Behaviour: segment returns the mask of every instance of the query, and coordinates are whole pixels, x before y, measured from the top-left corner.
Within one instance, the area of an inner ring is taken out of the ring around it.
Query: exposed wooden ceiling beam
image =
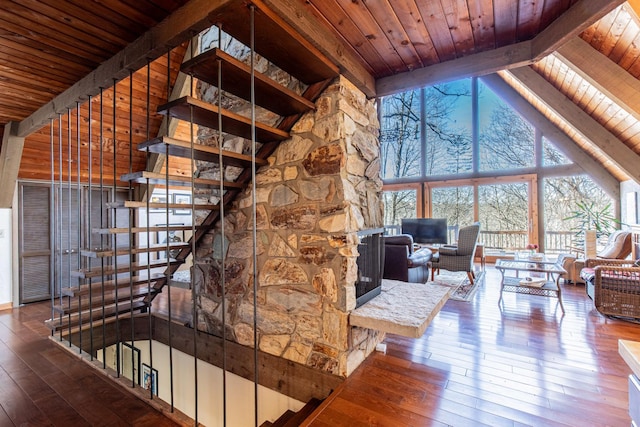
[[[628,3],[635,13],[636,22],[638,21],[638,17],[640,17],[640,0],[628,0]]]
[[[377,96],[375,80],[371,73],[363,66],[363,62],[355,51],[351,50],[346,42],[338,38],[325,24],[318,21],[321,19],[310,2],[303,2],[296,0],[262,0],[266,5],[281,17],[299,33],[308,40],[334,63],[338,65],[341,73],[354,84],[370,98]]]
[[[145,65],[147,61],[156,59],[197,33],[211,26],[208,16],[214,10],[235,0],[192,0],[186,4],[126,47],[51,101],[19,123],[17,135],[23,137],[37,130],[48,123],[50,118],[55,117],[58,112],[64,111],[68,108],[75,108],[75,103],[99,92],[101,87],[112,87],[114,79],[120,80],[128,76],[130,70],[137,70]]]
[[[584,151],[580,146],[540,112],[508,84],[497,73],[480,77],[483,82],[513,108],[535,126],[542,131],[543,135],[548,139],[565,155],[585,172],[613,198],[619,197],[619,181],[611,174],[596,160]]]
[[[527,66],[507,71],[522,84],[546,106],[560,116],[585,138],[602,151],[605,155],[632,179],[640,184],[640,168],[637,167],[640,161],[640,156],[631,149],[560,92],[546,80],[532,69]]]
[[[9,122],[4,127],[4,131],[2,141],[2,145],[0,149],[0,187],[4,190],[0,192],[0,208],[11,208],[12,206],[15,185],[17,180],[24,144],[24,137],[20,137],[16,135],[18,128],[18,122]]]
[[[527,41],[459,58],[451,61],[447,61],[411,71],[378,79],[376,83],[376,91],[379,96],[385,96],[404,91],[474,76],[488,74],[512,67],[518,67],[532,63],[531,41]]]
[[[580,0],[572,6],[570,9],[555,20],[543,31],[533,39],[532,49],[534,62],[539,60],[556,50],[566,42],[576,36],[620,5],[626,2],[624,0]]]
[[[634,77],[621,67],[599,52],[581,38],[574,38],[559,49],[555,55],[582,77],[617,104],[632,114],[636,120],[640,120],[640,81]]]
[[[403,73],[378,79],[376,83],[376,91],[378,96],[384,96],[408,90],[473,76],[479,76],[489,74],[499,70],[521,67],[536,62],[556,49],[568,40],[574,38],[590,25],[604,16],[625,0],[580,0],[532,40],[489,51],[482,52]]]

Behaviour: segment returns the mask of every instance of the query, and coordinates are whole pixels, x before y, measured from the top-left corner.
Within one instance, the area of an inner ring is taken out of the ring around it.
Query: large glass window
[[[411,189],[412,190],[390,191],[384,191],[383,194],[385,226],[400,226],[403,218],[417,218],[417,190]]]
[[[549,140],[543,136],[542,140],[543,144],[543,165],[547,166],[560,165],[564,165],[569,164],[572,162],[561,153]]]
[[[381,169],[383,178],[388,179],[416,176],[420,175],[421,150],[420,133],[420,89],[384,97],[382,105],[381,128],[380,132],[381,158],[382,164]]]
[[[528,185],[524,183],[513,183],[510,184],[482,185],[478,187],[479,220],[481,224],[481,236],[480,241],[489,249],[500,249],[513,250],[524,249],[528,243],[529,217],[528,213],[529,199]]]
[[[473,223],[473,187],[469,186],[463,186],[461,187],[449,187],[433,188],[431,191],[431,205],[433,218],[446,218],[449,231],[448,241],[451,243],[455,241],[457,236],[457,232],[460,227]]]
[[[472,171],[472,112],[471,79],[466,79],[455,82],[433,86],[424,90],[426,156],[425,175],[455,174]]]
[[[482,83],[478,81],[479,140],[480,162],[480,171],[510,170],[527,167],[533,167],[535,163],[534,151],[535,131],[533,127],[495,94]]]
[[[573,211],[577,210],[578,203],[594,203],[594,210],[601,213],[607,206],[612,204],[611,198],[587,176],[580,175],[575,176],[544,179],[544,200],[545,246],[546,250],[550,252],[566,252],[568,247],[577,247],[582,245],[577,240],[576,232],[579,224],[574,220],[566,219],[572,216]]]
[[[428,216],[446,218],[451,228],[450,240],[454,240],[457,228],[479,219],[481,223],[480,241],[489,249],[518,250],[530,243],[542,244],[546,252],[559,252],[577,244],[573,232],[577,225],[566,220],[581,202],[595,203],[592,209],[599,210],[614,202],[586,176],[556,177],[558,167],[573,163],[543,135],[536,134],[536,129],[478,79],[465,79],[386,97],[381,102],[381,152],[382,174],[385,181],[385,225],[398,226],[402,218]],[[537,189],[536,179],[544,179],[541,212],[528,212],[537,208],[539,201],[531,198]],[[428,204],[422,205],[422,189],[429,190]],[[537,241],[540,228],[545,231],[544,242]],[[551,178],[545,178],[546,171],[555,166]],[[540,148],[541,160],[534,157]]]

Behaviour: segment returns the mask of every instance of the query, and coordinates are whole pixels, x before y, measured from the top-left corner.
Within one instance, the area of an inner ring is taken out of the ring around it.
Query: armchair
[[[617,230],[610,235],[604,248],[599,251],[596,255],[598,259],[625,259],[631,253],[632,249],[631,232],[624,230]],[[584,281],[580,273],[585,265],[584,259],[578,257],[578,255],[584,256],[584,250],[579,248],[572,247],[571,250],[577,254],[559,254],[558,261],[568,273],[564,277],[565,281],[573,284],[583,283]]]
[[[434,278],[434,270],[444,269],[450,271],[462,271],[466,272],[472,285],[475,279],[474,264],[475,253],[480,229],[480,222],[460,228],[458,235],[458,241],[456,245],[445,245],[439,248],[439,253],[433,256],[432,261],[432,281]]]
[[[581,272],[581,276],[585,280],[587,293],[593,300],[597,311],[605,315],[626,317],[640,319],[640,268],[637,263],[629,260],[597,259],[586,259],[585,267]]]
[[[428,280],[429,274],[428,275],[429,262],[432,257],[432,252],[427,248],[421,248],[414,251],[414,245],[412,236],[407,234],[399,234],[401,235],[387,236],[384,237],[385,249],[385,260],[383,277],[387,279],[399,280],[407,282],[424,283]]]
[[[596,257],[602,259],[625,259],[630,254],[632,249],[631,232],[626,230],[617,230],[609,235],[607,242],[604,248],[597,252]],[[584,248],[570,247],[569,249],[577,255],[584,255]]]

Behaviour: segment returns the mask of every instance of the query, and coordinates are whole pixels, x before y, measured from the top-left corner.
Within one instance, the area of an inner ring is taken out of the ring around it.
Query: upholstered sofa
[[[397,280],[408,282],[425,283],[428,279],[429,275],[429,263],[432,257],[432,252],[427,248],[423,248],[415,249],[412,236],[407,234],[402,234],[393,236],[384,236],[385,250],[385,260],[383,278]]]

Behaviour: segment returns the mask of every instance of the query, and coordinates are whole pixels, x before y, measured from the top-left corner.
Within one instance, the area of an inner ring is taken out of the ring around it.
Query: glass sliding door
[[[529,204],[529,198],[528,183],[507,183],[503,184],[478,185],[478,204],[479,220],[481,224],[481,231],[480,242],[484,244],[486,248],[490,250],[494,249],[510,251],[524,249],[529,242],[530,219],[528,210]]]
[[[572,247],[582,247],[583,243],[575,233],[580,229],[578,222],[574,219],[570,220],[566,219],[576,210],[579,203],[594,202],[594,209],[601,212],[607,205],[612,206],[613,200],[586,175],[578,175],[565,177],[549,178],[544,179],[544,198],[545,248],[546,252],[558,253],[565,252]]]
[[[446,218],[449,231],[448,239],[449,243],[454,243],[457,239],[457,231],[462,226],[468,225],[474,222],[474,195],[472,186],[460,186],[458,187],[439,187],[431,189],[431,217],[436,218]]]

